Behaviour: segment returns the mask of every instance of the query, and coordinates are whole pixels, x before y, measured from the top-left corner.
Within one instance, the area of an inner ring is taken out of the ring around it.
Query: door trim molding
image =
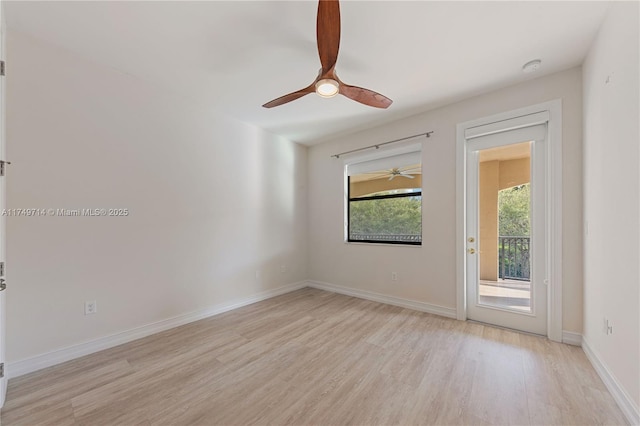
[[[456,145],[456,316],[458,320],[467,320],[466,273],[465,257],[466,243],[466,160],[467,155],[466,142],[466,132],[471,129],[525,116],[545,112],[549,114],[547,141],[548,145],[546,161],[547,171],[547,196],[548,210],[547,214],[549,250],[547,254],[549,269],[549,283],[547,287],[547,337],[552,341],[562,342],[562,188],[562,99],[550,101],[457,124]]]

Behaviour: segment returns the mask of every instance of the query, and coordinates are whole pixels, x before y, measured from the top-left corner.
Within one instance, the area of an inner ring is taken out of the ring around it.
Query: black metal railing
[[[421,235],[409,234],[375,234],[355,233],[351,233],[349,239],[352,241],[368,241],[391,242],[421,242]]]
[[[506,279],[530,281],[530,237],[526,236],[500,236],[498,249],[499,253],[499,278]]]

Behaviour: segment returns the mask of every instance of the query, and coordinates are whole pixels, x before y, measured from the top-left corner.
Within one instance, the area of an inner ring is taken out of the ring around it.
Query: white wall
[[[585,227],[584,250],[584,339],[593,352],[607,368],[635,406],[636,417],[640,406],[640,226],[639,146],[640,142],[639,119],[640,115],[639,104],[639,8],[637,2],[615,2],[605,20],[584,64],[584,215]],[[603,330],[603,321],[606,316],[613,326],[613,334],[606,335]]]
[[[563,100],[563,197],[564,210],[563,321],[564,330],[580,333],[582,329],[582,148],[582,119],[581,68],[574,68],[469,99],[461,102],[312,147],[309,152],[309,274],[311,279],[454,309],[456,305],[456,254],[455,250],[456,228],[456,124],[462,122],[558,98]],[[423,143],[423,246],[413,247],[345,244],[343,234],[343,161],[330,158],[331,154],[423,132],[433,130],[435,134]],[[391,282],[391,271],[399,271],[399,281]]]
[[[274,136],[259,129],[210,112],[183,99],[167,94],[134,78],[12,31],[8,35],[8,78],[7,120],[8,157],[13,162],[8,179],[8,208],[129,208],[129,217],[8,217],[8,271],[7,359],[12,362],[149,323],[245,297],[307,278],[306,204],[307,148]],[[99,313],[88,317],[83,314],[83,301],[96,299]],[[287,271],[281,274],[280,265],[287,265]]]

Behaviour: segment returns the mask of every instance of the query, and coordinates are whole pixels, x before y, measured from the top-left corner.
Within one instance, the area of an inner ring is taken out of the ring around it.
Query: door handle
[[[6,282],[4,278],[0,278],[0,291],[2,291],[6,289]]]
[[[475,250],[474,248],[470,248],[467,250],[469,254],[475,254]]]

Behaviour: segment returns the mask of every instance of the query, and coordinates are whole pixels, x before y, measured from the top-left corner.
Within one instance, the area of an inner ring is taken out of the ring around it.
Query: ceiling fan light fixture
[[[333,97],[337,95],[339,91],[339,86],[338,82],[332,79],[323,79],[318,81],[315,85],[316,93],[320,96],[324,98],[329,98]]]
[[[392,100],[371,90],[342,83],[336,75],[335,68],[337,62],[340,43],[341,24],[340,19],[340,7],[339,0],[319,0],[316,24],[316,38],[321,68],[315,80],[306,87],[272,100],[263,105],[264,108],[273,108],[290,102],[312,93],[317,93],[320,97],[329,98],[340,94],[347,98],[365,105],[377,108],[386,109],[392,104]]]

